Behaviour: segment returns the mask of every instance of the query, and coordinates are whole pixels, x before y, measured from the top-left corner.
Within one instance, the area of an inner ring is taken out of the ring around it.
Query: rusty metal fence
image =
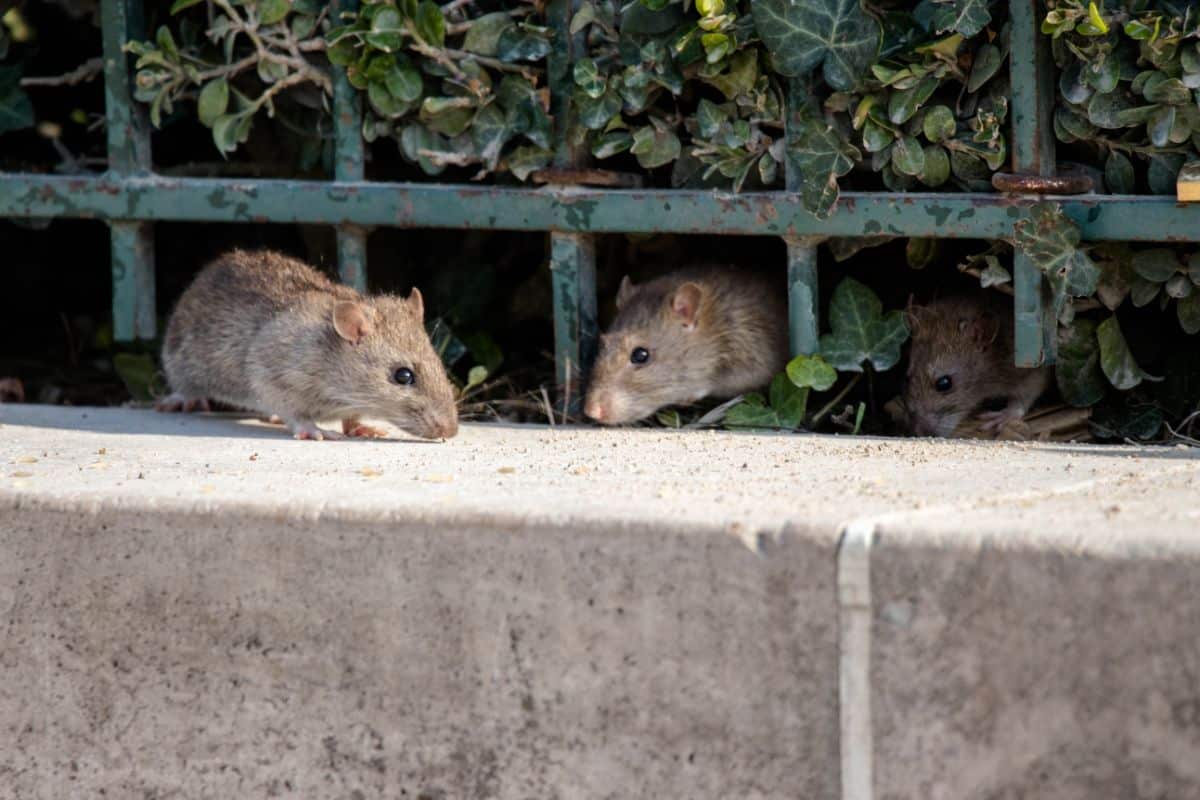
[[[130,61],[123,44],[144,35],[142,0],[102,0],[109,169],[101,176],[0,175],[0,217],[101,219],[110,225],[114,335],[120,341],[155,337],[154,221],[326,224],[336,226],[340,278],[361,289],[367,284],[366,237],[375,226],[549,231],[557,372],[560,386],[580,386],[579,374],[590,362],[596,342],[596,299],[593,236],[600,233],[659,232],[779,236],[787,243],[791,344],[796,353],[814,352],[818,339],[817,244],[827,237],[885,235],[913,237],[1012,239],[1014,225],[1044,196],[1022,191],[990,193],[843,193],[831,218],[819,220],[802,207],[796,194],[795,166],[787,163],[786,191],[735,194],[709,191],[629,190],[555,186],[528,189],[427,183],[364,182],[360,95],[338,71],[334,95],[336,166],[333,181],[170,178],[154,174],[146,110],[133,100]],[[1039,33],[1040,0],[1011,0],[1011,171],[1019,176],[1049,177],[1055,174],[1052,114],[1055,76],[1047,39]],[[1200,208],[1157,196],[1081,195],[1055,198],[1089,241],[1200,241]],[[1023,367],[1054,362],[1056,327],[1040,271],[1018,250],[1014,265],[1016,360]],[[573,0],[552,0],[549,10],[556,37],[549,73],[559,132],[556,166],[569,167],[576,162],[562,134],[570,62],[584,45],[567,34]],[[1035,187],[1039,182],[1016,179],[1009,188]],[[351,9],[355,0],[341,0],[341,9]]]

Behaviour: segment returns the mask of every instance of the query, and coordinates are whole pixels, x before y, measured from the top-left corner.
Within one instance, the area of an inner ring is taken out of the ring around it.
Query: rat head
[[[964,419],[979,408],[994,370],[989,366],[995,362],[995,350],[1000,329],[1000,320],[996,313],[965,300],[945,299],[923,306],[910,305],[907,314],[912,340],[904,394],[904,403],[912,433],[919,436],[949,437]]]
[[[432,346],[423,324],[423,298],[415,287],[407,299],[390,296],[380,296],[357,301],[340,301],[332,308],[333,326],[336,332],[333,385],[340,388],[341,415],[383,419],[412,434],[426,438],[448,438],[456,435],[458,426],[455,393],[440,358]]]
[[[696,282],[660,279],[636,287],[626,276],[621,283],[616,300],[618,313],[609,330],[601,335],[599,352],[590,376],[584,411],[588,417],[605,424],[621,424],[643,419],[664,406],[696,402],[710,392],[713,373],[718,367],[718,348],[713,345],[709,309],[712,300],[707,289]]]

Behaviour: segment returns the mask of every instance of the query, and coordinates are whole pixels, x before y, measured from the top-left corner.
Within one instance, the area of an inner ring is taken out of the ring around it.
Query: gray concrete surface
[[[839,619],[837,569],[839,535],[851,521],[876,532],[870,559],[870,691],[860,698],[874,722],[865,745],[878,800],[1200,798],[1200,460],[1194,450],[469,425],[452,441],[295,442],[270,426],[224,417],[180,417],[128,410],[0,406],[0,790],[0,797],[581,798],[835,798],[843,796],[840,755],[863,742],[839,742]]]

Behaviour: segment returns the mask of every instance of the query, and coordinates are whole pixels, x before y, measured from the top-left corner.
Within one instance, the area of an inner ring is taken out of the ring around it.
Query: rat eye
[[[935,390],[940,393],[945,393],[950,391],[952,387],[952,381],[951,377],[947,375],[938,377],[934,384]]]
[[[405,367],[401,367],[396,369],[393,374],[393,378],[396,383],[400,385],[410,385],[414,384],[416,379],[414,372],[409,368]]]
[[[637,347],[632,350],[630,357],[631,364],[640,365],[647,363],[650,359],[650,353],[645,347]]]

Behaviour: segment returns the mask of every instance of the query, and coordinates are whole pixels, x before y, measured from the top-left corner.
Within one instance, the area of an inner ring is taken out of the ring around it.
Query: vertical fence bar
[[[1055,151],[1052,121],[1055,78],[1048,40],[1039,33],[1042,4],[1040,0],[1010,0],[1011,35],[1010,74],[1012,89],[1012,133],[1011,137],[1013,172],[1049,177],[1055,173]],[[1048,301],[1043,276],[1028,257],[1017,250],[1014,257],[1015,362],[1018,366],[1031,367],[1054,362],[1056,356],[1057,324]]]
[[[362,109],[361,94],[349,81],[344,70],[335,68],[333,72],[334,92],[335,182],[361,182],[364,178],[364,144],[362,134]],[[362,227],[350,224],[341,224],[336,229],[339,279],[363,293],[367,290],[367,259],[366,250],[368,231]],[[338,0],[335,8],[338,13],[356,11],[359,0]]]
[[[133,101],[128,57],[123,50],[126,41],[144,36],[144,14],[141,0],[101,0],[107,134],[108,173],[116,179],[151,170],[150,135],[145,109]],[[114,338],[119,341],[154,338],[156,330],[154,255],[153,227],[150,223],[125,220],[110,222],[113,324]]]
[[[587,234],[552,232],[550,236],[550,266],[553,290],[556,373],[563,414],[577,414],[584,390],[584,380],[595,354],[597,334],[597,309],[594,236]],[[549,84],[556,129],[556,167],[580,166],[586,156],[569,141],[572,85],[572,65],[576,57],[587,51],[583,35],[571,36],[569,32],[570,21],[579,4],[578,0],[553,0],[549,10],[549,18],[554,31],[554,50],[549,59]]]
[[[793,355],[809,355],[817,352],[819,329],[818,288],[818,255],[817,246],[821,239],[816,237],[785,238],[788,258],[788,288],[790,349]],[[789,145],[785,159],[785,188],[790,193],[798,192],[800,176],[790,157],[790,147],[801,109],[808,101],[808,84],[798,79],[788,81],[787,113],[785,118],[786,134]]]

